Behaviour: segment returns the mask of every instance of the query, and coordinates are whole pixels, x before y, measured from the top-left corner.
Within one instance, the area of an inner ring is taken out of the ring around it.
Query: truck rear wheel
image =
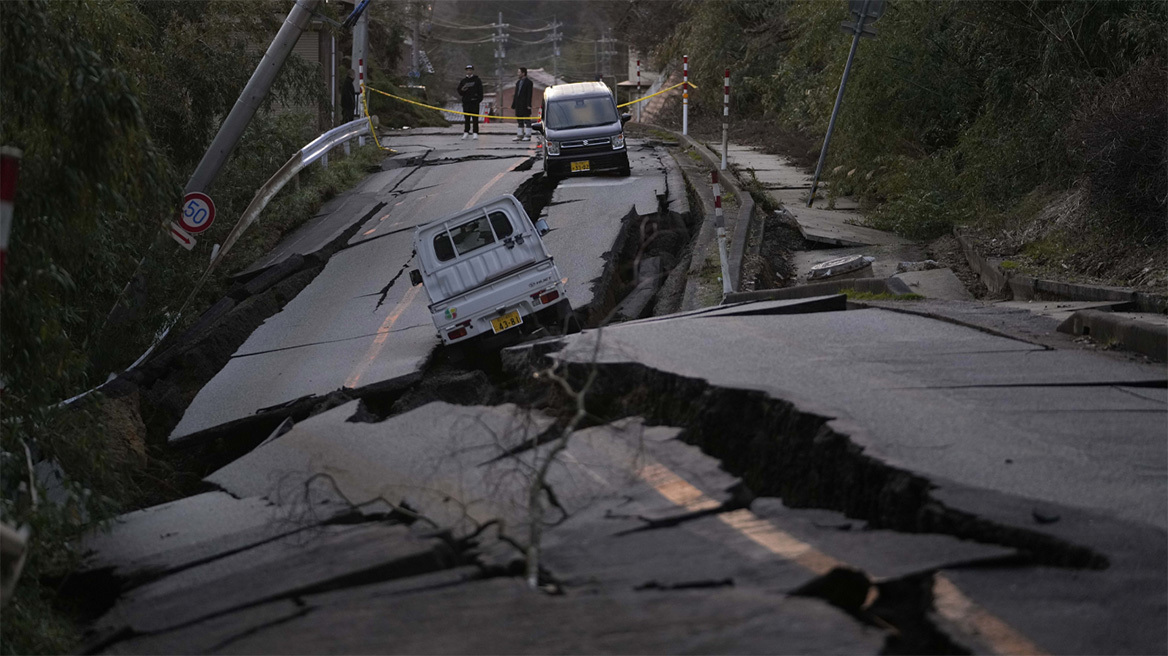
[[[581,331],[581,327],[580,323],[571,307],[570,302],[566,300],[558,304],[559,330],[564,334],[574,334]]]

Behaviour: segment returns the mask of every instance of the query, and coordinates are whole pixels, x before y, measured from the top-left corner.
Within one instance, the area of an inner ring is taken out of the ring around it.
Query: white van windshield
[[[556,100],[549,103],[545,119],[547,126],[553,129],[561,129],[591,127],[606,125],[619,121],[612,99],[607,97],[598,96],[594,97]]]

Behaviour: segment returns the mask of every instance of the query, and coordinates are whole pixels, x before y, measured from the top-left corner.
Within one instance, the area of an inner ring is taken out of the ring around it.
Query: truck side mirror
[[[422,284],[422,277],[420,271],[416,269],[412,269],[414,270],[410,270],[410,280],[413,286],[417,285]]]
[[[544,126],[542,121],[533,121],[531,124],[531,128],[534,132],[538,132],[542,134],[544,133]]]
[[[621,114],[620,118],[622,125],[626,123],[631,120],[632,116],[630,113],[623,113],[625,114]]]

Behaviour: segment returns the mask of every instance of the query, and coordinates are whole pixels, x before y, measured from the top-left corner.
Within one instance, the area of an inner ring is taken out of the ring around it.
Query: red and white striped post
[[[728,138],[728,122],[729,110],[730,88],[730,71],[727,67],[724,74],[724,101],[722,145],[721,170],[726,170],[727,166]]]
[[[683,60],[683,104],[682,135],[688,135],[688,55],[684,55]]]
[[[365,108],[366,94],[364,80],[364,62],[363,58],[358,58],[358,76],[359,88],[358,109],[360,113],[365,114]],[[359,146],[365,146],[365,138],[362,133],[358,138],[358,142]]]
[[[0,147],[0,282],[2,282],[12,224],[13,206],[22,151],[13,147]]]
[[[640,99],[642,94],[641,87],[641,60],[636,60],[637,70],[637,92],[636,94],[638,102]],[[641,112],[643,103],[637,102],[637,122],[641,122]]]
[[[723,294],[729,294],[732,290],[729,268],[726,233],[722,205],[721,189],[719,184],[718,171],[711,171],[715,204],[715,223],[722,277]]]

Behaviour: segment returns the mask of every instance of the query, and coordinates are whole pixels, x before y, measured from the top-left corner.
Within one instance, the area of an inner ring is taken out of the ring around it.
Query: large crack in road
[[[733,527],[767,520],[763,501],[781,501],[787,509],[828,509],[863,524],[866,531],[949,536],[1006,549],[997,555],[944,561],[922,570],[885,578],[821,555],[817,577],[784,593],[794,597],[818,599],[884,636],[882,653],[970,653],[985,647],[950,627],[969,619],[951,608],[964,606],[944,572],[985,568],[1101,570],[1110,566],[1109,556],[1097,549],[1035,529],[1006,524],[952,507],[933,494],[935,486],[928,478],[870,456],[850,436],[831,426],[831,418],[765,392],[727,387],[634,363],[561,363],[558,372],[579,390],[590,375],[597,376],[587,395],[587,420],[576,429],[607,428],[634,418],[649,426],[676,427],[680,441],[697,447],[742,481],[723,496],[662,514],[607,515],[613,520],[632,523],[614,536],[628,541],[717,522]],[[547,414],[553,422],[510,448],[497,447],[479,466],[514,463],[558,440],[578,400],[535,375],[554,366],[562,341],[545,340],[498,355],[457,359],[438,345],[421,371],[406,376],[290,401],[199,433],[186,443],[210,473],[265,443],[282,440],[293,425],[357,400],[345,422],[379,425],[437,402],[472,408],[513,404],[523,412]],[[491,579],[521,577],[525,545],[497,519],[487,519],[470,535],[456,539],[441,527],[431,534],[443,555],[412,555],[330,575],[271,594],[190,615],[178,623],[150,628],[123,628],[90,645],[90,654],[127,642],[149,651],[150,639],[173,636],[238,613],[254,619],[217,637],[210,650],[254,644],[246,641],[284,629],[317,611],[311,597],[401,580],[401,587],[383,594],[419,594]],[[659,197],[656,214],[639,218],[635,208],[624,218],[590,306],[576,309],[594,326],[607,326],[618,303],[638,285],[638,264],[646,255],[680,257],[695,232],[687,217],[674,217],[666,206],[666,196]],[[725,577],[669,579],[649,576],[629,588],[637,594],[684,595],[734,589],[741,581]],[[391,511],[352,510],[319,525],[409,526],[417,516],[398,512],[404,503],[382,499]],[[536,172],[514,192],[535,221],[550,207],[577,201],[552,202],[557,183]],[[540,580],[544,593],[579,593],[581,582],[542,564]],[[554,484],[543,485],[543,499],[558,512],[556,526],[575,518]],[[124,592],[207,562],[130,580],[107,580],[105,584]],[[1164,388],[1163,380],[1132,380],[1089,385]],[[379,308],[414,256],[376,294]],[[264,547],[268,541],[258,541],[215,558],[226,558]],[[505,545],[482,558],[478,548],[495,540]],[[1015,634],[1007,644],[1033,651],[1033,645]],[[1021,384],[948,386],[952,389],[1017,387]],[[848,533],[853,523],[837,521],[826,528]],[[1036,517],[1037,524],[1058,522],[1056,515]]]

